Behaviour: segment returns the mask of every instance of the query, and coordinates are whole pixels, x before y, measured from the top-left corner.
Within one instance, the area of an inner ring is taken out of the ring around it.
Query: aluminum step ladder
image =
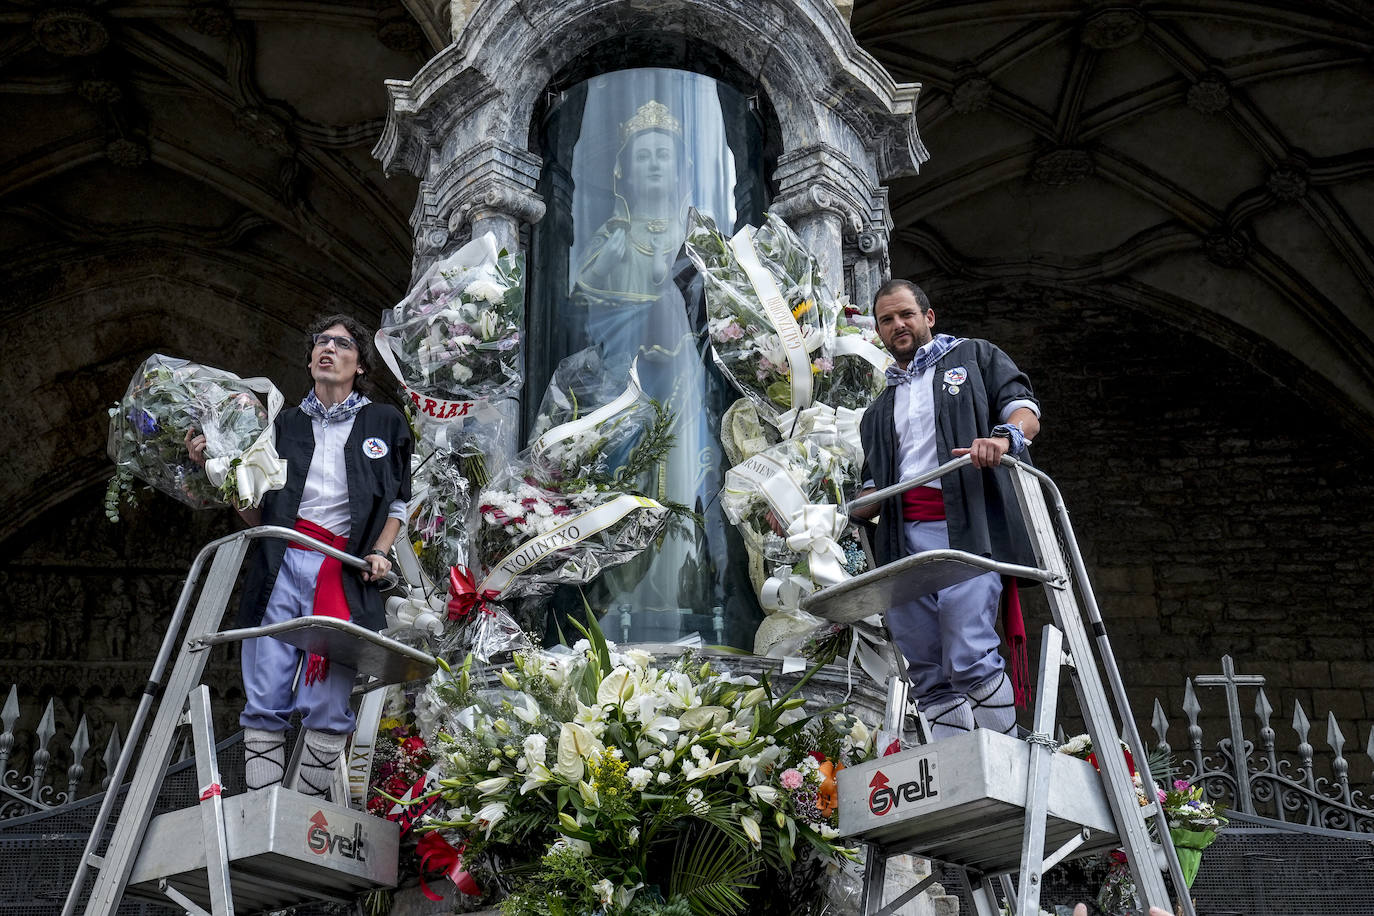
[[[201,683],[211,647],[268,635],[357,670],[364,690],[427,677],[438,667],[434,656],[343,620],[311,616],[266,626],[217,631],[251,540],[277,537],[309,547],[356,568],[367,568],[367,562],[287,528],[263,525],[212,542],[200,551],[190,569],[110,783],[61,913],[108,916],[117,910],[126,892],[163,894],[189,913],[232,916],[236,905],[246,911],[268,909],[309,900],[346,900],[361,889],[395,884],[397,825],[351,808],[342,771],[328,803],[291,791],[297,760],[292,761],[285,784],[224,798],[215,752],[208,688]],[[190,727],[200,790],[193,806],[153,818],[154,808],[182,724]],[[98,854],[120,788],[136,756],[138,761],[104,853]],[[85,891],[91,869],[98,871],[89,893]],[[187,624],[187,613],[194,595],[197,603]]]
[[[1000,914],[999,889],[1014,916],[1038,916],[1043,873],[1066,858],[1119,847],[1125,851],[1143,909],[1153,906],[1175,913],[1163,875],[1168,872],[1183,916],[1195,916],[1161,806],[1141,805],[1123,754],[1098,752],[1099,772],[1088,762],[1057,753],[1053,733],[1062,671],[1069,671],[1094,749],[1129,746],[1149,800],[1156,788],[1060,491],[1046,474],[1008,456],[1001,461],[1009,471],[1038,565],[1033,568],[998,562],[956,550],[929,550],[868,572],[804,598],[801,609],[826,619],[848,623],[886,612],[894,604],[990,572],[1043,583],[1054,623],[1044,629],[1033,730],[1024,740],[979,729],[842,770],[838,778],[840,834],[864,841],[867,851],[862,904],[863,916],[888,916],[936,883],[933,874],[885,905],[882,898],[888,857],[910,853],[957,867],[965,879],[977,916]],[[927,473],[854,501],[851,508],[871,506],[971,464],[965,455]],[[885,729],[901,735],[908,699],[901,667],[889,681]],[[1161,842],[1152,840],[1146,820],[1151,817]]]

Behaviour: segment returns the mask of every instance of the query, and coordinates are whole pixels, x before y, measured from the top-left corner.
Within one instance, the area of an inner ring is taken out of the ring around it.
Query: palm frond
[[[742,844],[714,823],[704,820],[700,827],[680,834],[676,851],[669,896],[680,896],[686,899],[696,916],[733,916],[744,911],[748,903],[741,892],[756,889],[752,882],[760,867],[760,861],[746,840]]]

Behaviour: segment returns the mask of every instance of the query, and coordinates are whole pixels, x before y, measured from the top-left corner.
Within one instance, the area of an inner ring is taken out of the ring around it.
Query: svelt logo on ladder
[[[362,834],[362,823],[354,822],[352,837],[345,836],[331,833],[327,820],[322,811],[317,811],[311,818],[306,837],[307,847],[316,854],[336,853],[341,857],[355,860],[361,863],[365,861],[365,844]]]
[[[880,770],[876,772],[870,782],[869,809],[874,816],[883,816],[894,810],[902,803],[912,803],[936,798],[939,794],[933,757],[921,757],[912,769],[914,778],[893,786],[889,778]]]

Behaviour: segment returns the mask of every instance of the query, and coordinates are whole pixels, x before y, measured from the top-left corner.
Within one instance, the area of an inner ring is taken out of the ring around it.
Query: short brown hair
[[[882,284],[875,295],[873,307],[875,312],[877,300],[884,296],[900,290],[905,290],[911,293],[923,314],[930,310],[931,304],[925,292],[916,284],[907,280],[893,277]]]

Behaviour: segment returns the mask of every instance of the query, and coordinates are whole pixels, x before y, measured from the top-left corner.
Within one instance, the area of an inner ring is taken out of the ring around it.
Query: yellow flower
[[[794,319],[799,319],[804,315],[814,308],[814,302],[811,300],[803,300],[794,307],[792,311]]]

